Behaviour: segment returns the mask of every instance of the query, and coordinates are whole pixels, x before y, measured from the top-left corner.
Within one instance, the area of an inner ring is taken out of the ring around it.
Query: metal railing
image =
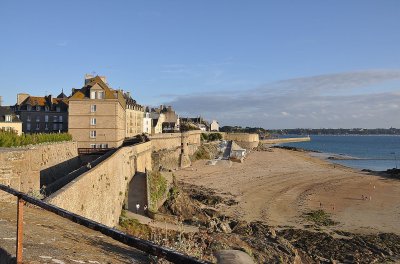
[[[63,209],[27,195],[7,186],[0,184],[0,189],[18,198],[17,215],[17,227],[16,250],[16,259],[18,264],[22,262],[23,254],[22,250],[23,246],[23,210],[25,202],[35,205],[45,210],[56,214],[71,221],[93,230],[97,231],[122,243],[140,250],[151,255],[163,258],[173,263],[204,264],[208,264],[209,262],[200,260],[173,250],[163,247],[152,242],[135,237],[118,230],[106,226],[102,224],[78,215]]]
[[[109,148],[78,148],[78,154],[81,155],[102,155],[106,153],[111,150],[113,149]]]

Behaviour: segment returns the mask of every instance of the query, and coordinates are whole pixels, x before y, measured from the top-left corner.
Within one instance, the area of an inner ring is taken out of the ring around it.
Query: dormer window
[[[96,99],[96,92],[95,91],[91,91],[90,94],[90,99]]]
[[[40,106],[36,106],[36,111],[40,111]]]
[[[104,91],[98,91],[97,94],[97,99],[104,99]]]
[[[5,121],[8,122],[12,122],[12,116],[10,115],[5,115]]]
[[[49,111],[49,107],[47,106],[45,106],[45,111]]]

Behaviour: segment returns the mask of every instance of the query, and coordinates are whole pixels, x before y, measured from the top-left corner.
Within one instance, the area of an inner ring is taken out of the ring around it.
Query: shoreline
[[[395,167],[384,170],[374,170],[366,168],[352,167],[341,164],[334,161],[345,161],[349,160],[360,161],[395,161],[398,159],[378,158],[363,158],[355,157],[345,154],[340,154],[320,151],[307,149],[299,147],[287,146],[282,146],[278,144],[271,147],[276,148],[307,153],[311,156],[328,162],[332,164],[338,165],[357,170],[378,173],[383,174],[381,173],[386,173],[390,170],[395,169]]]
[[[222,212],[230,216],[246,221],[261,221],[272,226],[291,226],[297,228],[304,229],[307,223],[301,216],[309,211],[321,209],[327,212],[338,225],[331,227],[338,230],[360,233],[392,232],[400,234],[400,226],[395,216],[400,214],[395,201],[400,195],[400,181],[382,175],[377,172],[368,172],[349,167],[312,156],[306,151],[290,151],[278,148],[273,148],[268,151],[255,151],[250,153],[243,164],[235,164],[230,168],[224,168],[216,166],[206,166],[204,161],[195,162],[190,170],[177,171],[177,178],[183,182],[213,189],[217,193],[223,196],[232,195],[239,204],[229,207],[221,206]],[[368,201],[361,199],[368,196]]]

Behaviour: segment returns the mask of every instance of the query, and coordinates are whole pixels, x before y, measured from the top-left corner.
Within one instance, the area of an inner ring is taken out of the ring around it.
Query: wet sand
[[[301,215],[312,210],[322,209],[331,214],[333,220],[340,222],[333,229],[362,233],[392,232],[400,235],[400,180],[391,179],[356,170],[338,165],[333,165],[327,161],[311,157],[309,153],[278,149],[273,149],[273,151],[251,152],[243,163],[233,163],[232,167],[205,165],[206,161],[202,160],[194,163],[192,167],[175,172],[178,180],[195,185],[200,185],[214,190],[221,195],[233,195],[239,204],[220,208],[225,214],[247,221],[261,220],[272,226],[290,226],[301,228],[308,223]],[[369,197],[363,200],[361,196]]]

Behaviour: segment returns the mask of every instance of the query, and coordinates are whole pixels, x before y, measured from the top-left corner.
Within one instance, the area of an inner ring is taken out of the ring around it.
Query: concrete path
[[[228,141],[227,144],[227,146],[223,154],[222,159],[229,160],[230,158],[231,151],[232,147],[232,141]]]
[[[189,233],[198,232],[199,228],[194,226],[186,225],[180,225],[169,223],[154,220],[143,215],[137,214],[127,211],[125,215],[129,218],[137,219],[141,224],[149,225],[149,226],[163,229],[167,228],[167,230],[181,231],[185,233]]]
[[[128,208],[125,208],[131,212],[136,213],[143,215],[144,215],[144,206],[147,205],[147,199],[146,178],[146,174],[141,172],[137,172],[132,179],[129,185],[128,200]],[[136,211],[136,204],[139,203],[140,207],[138,211]]]

